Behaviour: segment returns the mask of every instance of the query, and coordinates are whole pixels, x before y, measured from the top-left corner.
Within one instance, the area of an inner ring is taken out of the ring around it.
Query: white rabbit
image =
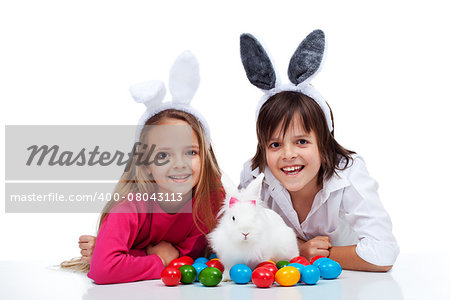
[[[215,252],[224,266],[223,281],[230,281],[229,270],[236,264],[246,264],[252,269],[261,262],[269,260],[279,261],[280,260],[289,260],[299,255],[296,236],[293,230],[285,224],[283,220],[277,213],[270,209],[263,206],[260,198],[262,182],[264,177],[262,173],[244,189],[239,191],[226,175],[222,175],[222,183],[226,193],[224,204],[218,215],[222,215],[216,228],[208,235],[208,239],[213,251]]]

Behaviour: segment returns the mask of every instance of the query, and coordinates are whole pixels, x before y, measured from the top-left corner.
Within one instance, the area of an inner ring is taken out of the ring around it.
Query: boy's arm
[[[392,267],[392,265],[384,266],[378,266],[365,261],[356,253],[356,245],[352,245],[348,246],[344,246],[334,247],[329,248],[329,258],[336,261],[341,265],[343,269],[361,271],[384,272],[389,271]]]
[[[300,254],[309,260],[316,256],[325,256],[339,263],[343,269],[349,270],[362,271],[385,272],[389,271],[392,267],[392,265],[388,266],[378,266],[365,261],[356,254],[356,245],[334,247],[330,246],[329,238],[325,236],[318,236],[308,241],[305,241],[297,237],[298,242],[298,246],[300,250]]]
[[[396,240],[392,233],[392,224],[389,216],[382,204],[379,198],[378,191],[378,184],[369,174],[362,158],[356,156],[350,169],[348,179],[352,184],[350,188],[344,190],[342,204],[342,210],[346,220],[358,236],[358,243],[355,245],[339,247],[332,247],[330,250],[330,258],[335,258],[345,266],[345,268],[356,270],[377,271],[386,271],[390,269],[398,256],[399,250]]]

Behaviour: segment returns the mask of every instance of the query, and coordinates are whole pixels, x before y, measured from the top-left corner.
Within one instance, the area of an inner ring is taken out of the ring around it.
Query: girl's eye
[[[170,155],[166,152],[161,152],[157,153],[155,158],[158,160],[163,160],[165,159]]]
[[[304,145],[308,144],[308,141],[304,139],[301,139],[296,142],[299,144]]]
[[[190,150],[189,152],[188,150],[186,154],[192,156],[193,156],[197,155],[197,151],[193,150]]]
[[[281,145],[277,142],[273,142],[275,143],[271,143],[269,146],[269,148],[276,148],[280,146]]]
[[[232,215],[232,220],[235,221],[235,217],[233,216]]]

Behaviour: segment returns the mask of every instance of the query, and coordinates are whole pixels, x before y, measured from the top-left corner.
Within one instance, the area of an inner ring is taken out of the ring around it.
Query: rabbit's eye
[[[233,216],[232,215],[232,220],[235,221],[235,217]]]

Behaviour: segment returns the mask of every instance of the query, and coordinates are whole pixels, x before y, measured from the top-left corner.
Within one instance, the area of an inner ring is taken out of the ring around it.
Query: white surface
[[[312,82],[333,108],[337,139],[342,145],[360,153],[365,158],[370,174],[379,182],[381,200],[392,218],[394,232],[402,252],[429,251],[431,243],[441,253],[450,249],[448,234],[449,176],[450,162],[448,155],[449,118],[450,20],[446,1],[381,0],[377,1],[317,1],[295,0],[276,3],[272,0],[224,1],[157,1],[139,0],[117,1],[101,0],[96,1],[18,0],[0,2],[0,117],[2,124],[101,124],[136,124],[145,109],[144,105],[134,103],[128,91],[129,85],[151,79],[167,80],[170,66],[181,51],[191,49],[200,62],[201,82],[193,103],[208,120],[215,149],[221,167],[237,182],[242,165],[256,150],[254,112],[261,93],[247,81],[239,56],[239,34],[249,32],[260,38],[274,58],[277,68],[285,79],[289,59],[300,41],[312,30],[320,27],[327,34],[329,50],[322,70]],[[97,214],[4,214],[4,197],[0,197],[0,258],[6,260],[37,259],[51,259],[59,262],[78,255],[77,237],[82,234],[96,234]],[[4,181],[4,130],[0,130],[0,181]],[[4,195],[4,185],[0,183],[0,195]]]
[[[270,288],[266,289],[256,288],[253,284],[239,285],[232,283],[221,283],[216,287],[205,287],[198,283],[190,285],[180,285],[176,287],[167,287],[159,280],[154,280],[131,283],[108,285],[96,285],[84,274],[79,274],[50,268],[51,263],[31,261],[0,262],[0,299],[82,299],[86,300],[103,299],[167,299],[205,299],[210,300],[233,299],[278,299],[282,300],[295,299],[309,300],[316,299],[336,300],[341,299],[357,299],[361,300],[372,299],[382,300],[393,299],[397,300],[424,299],[450,299],[450,288],[448,284],[448,271],[450,267],[448,260],[438,260],[430,255],[420,254],[410,255],[406,254],[400,256],[393,270],[387,273],[372,273],[366,272],[344,271],[337,280],[320,280],[317,285],[311,286],[298,285],[293,287],[280,287],[275,284]]]

